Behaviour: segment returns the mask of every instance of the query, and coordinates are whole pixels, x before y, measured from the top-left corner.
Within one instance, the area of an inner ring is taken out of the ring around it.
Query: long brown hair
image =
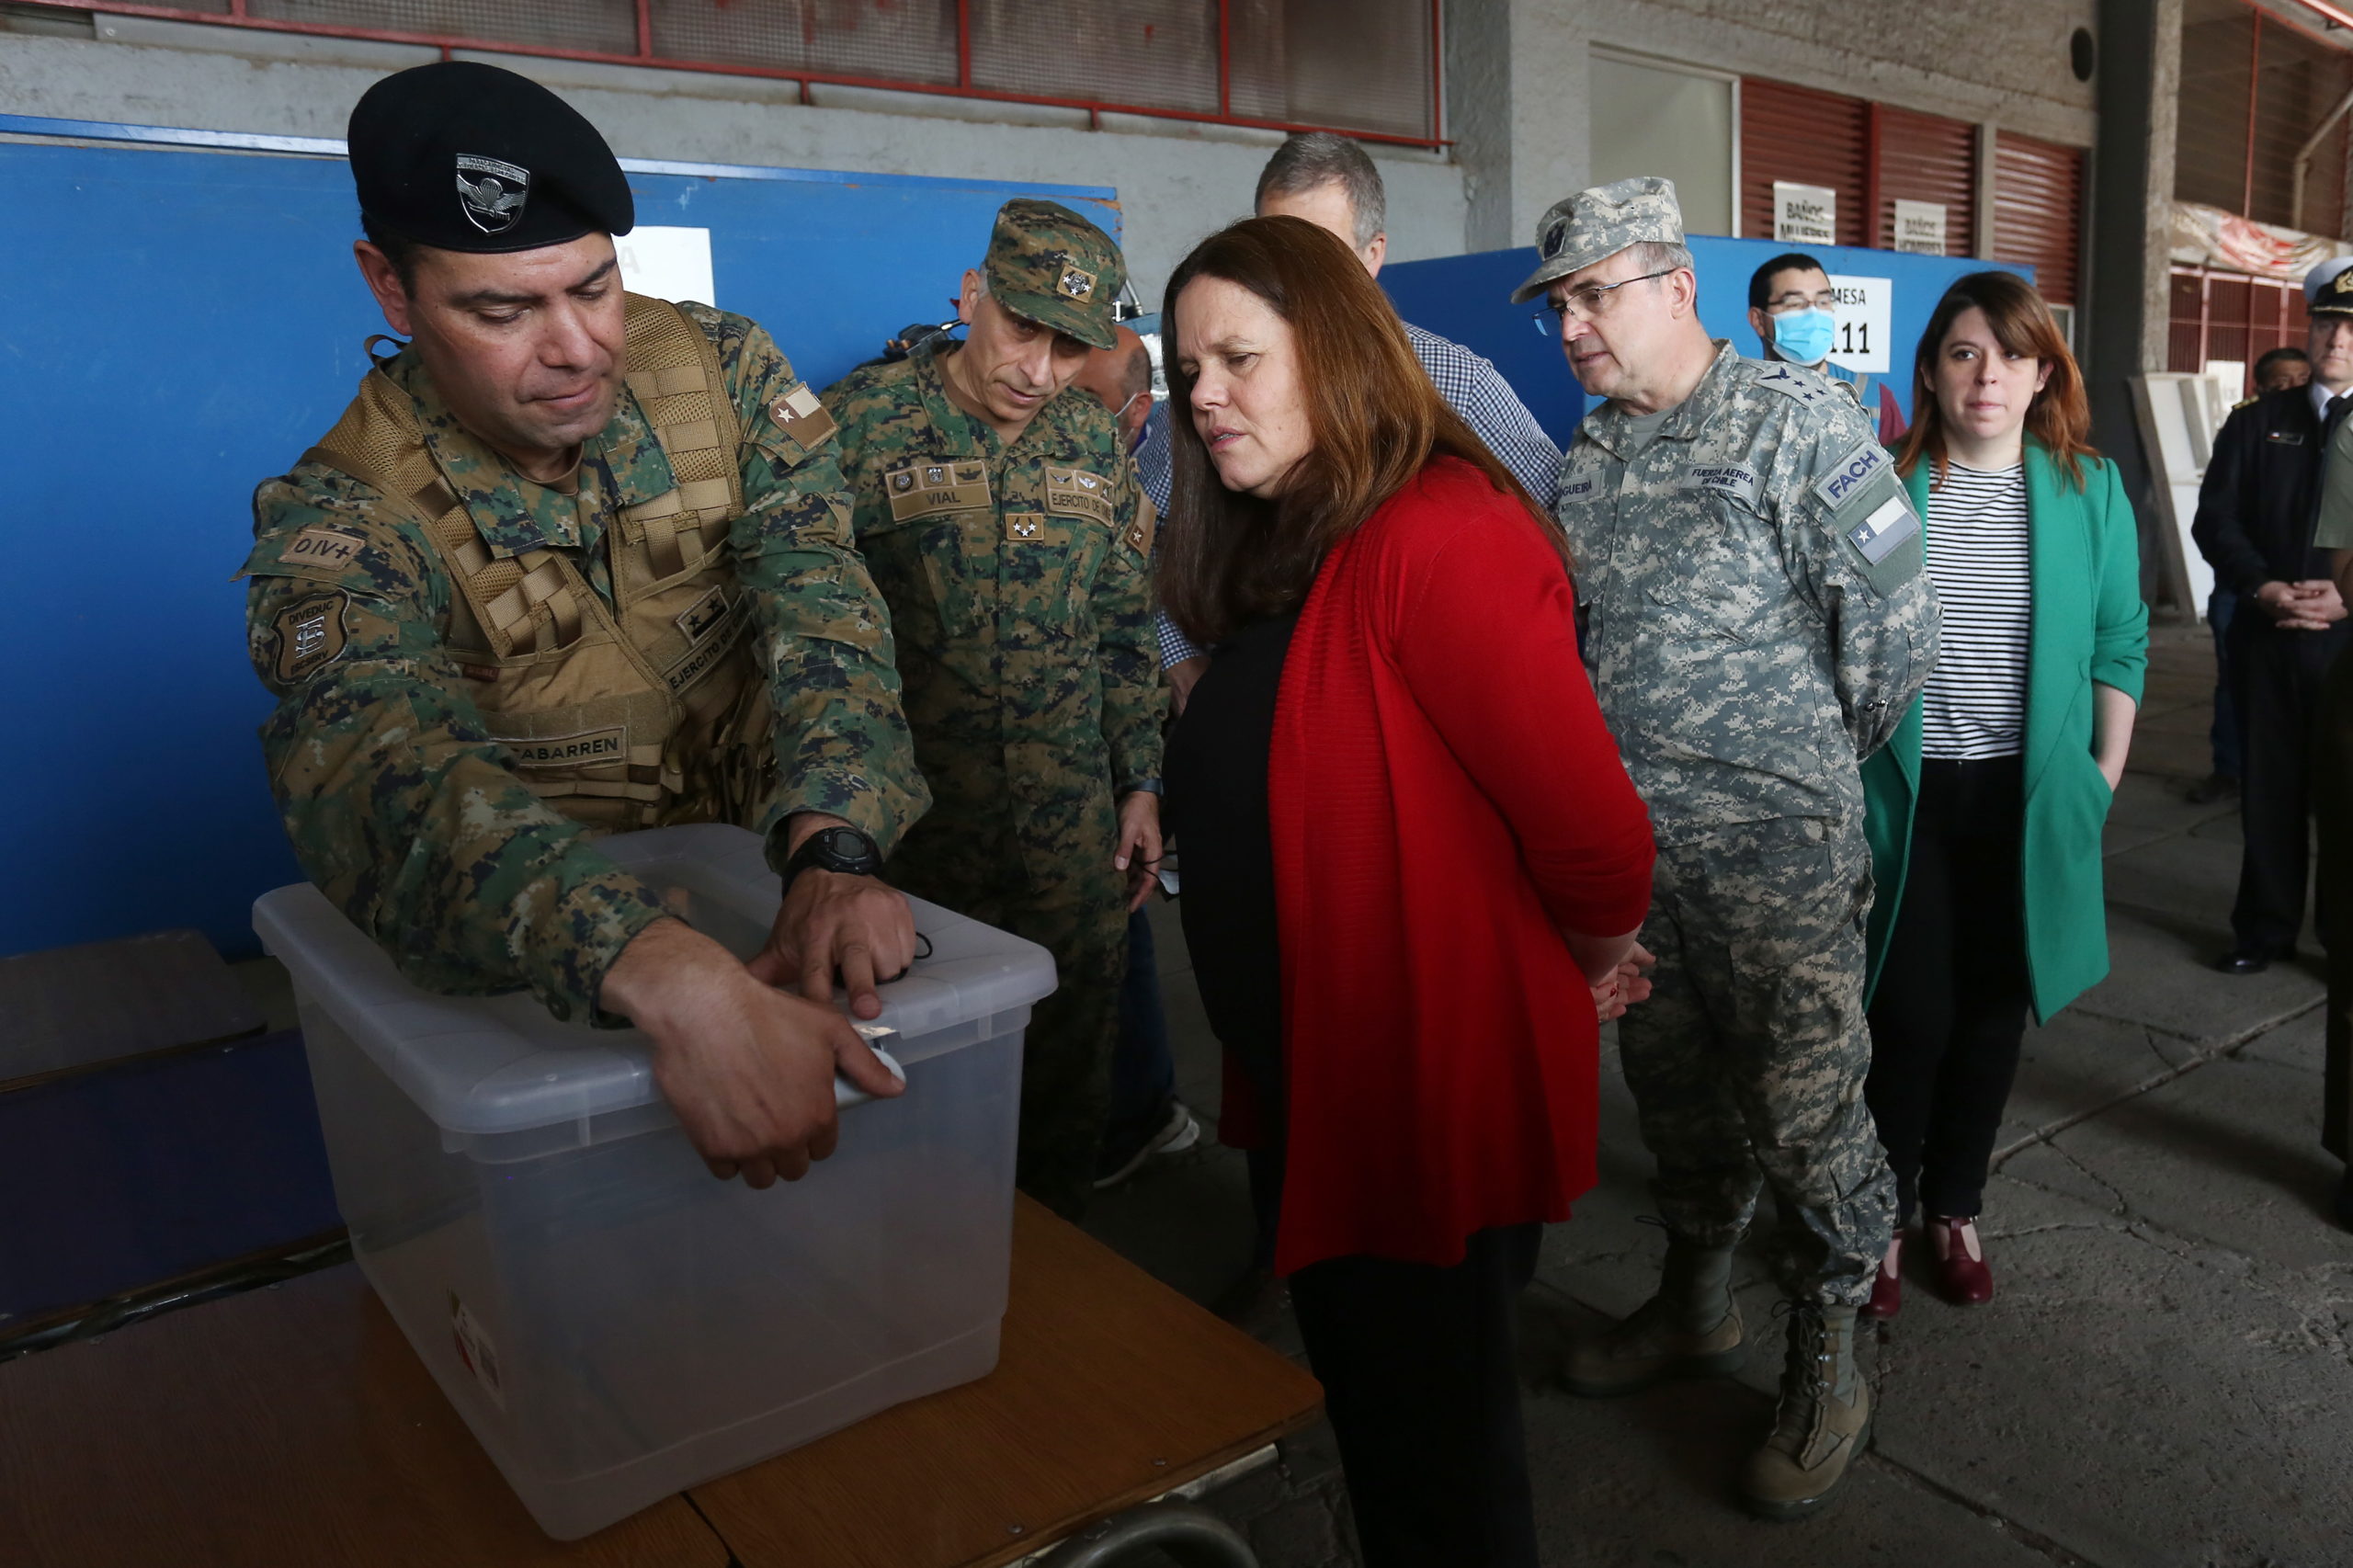
[[[2051,376],[2030,405],[2025,420],[2027,431],[2042,445],[2078,491],[2085,486],[2084,460],[2098,456],[2089,441],[2090,416],[2082,374],[2047,303],[2030,284],[2014,272],[1989,270],[1966,275],[1950,286],[1933,312],[1915,355],[1914,419],[1896,457],[1897,472],[1908,478],[1924,455],[1933,462],[1932,480],[1941,484],[1948,461],[1945,424],[1934,384],[1935,367],[1954,321],[1971,307],[1983,312],[1997,341],[2007,353],[2035,358],[2051,367]]]
[[[1176,268],[1166,287],[1161,323],[1170,397],[1172,493],[1157,576],[1163,606],[1189,636],[1203,642],[1220,642],[1248,622],[1293,608],[1304,599],[1325,553],[1441,453],[1479,466],[1498,491],[1520,502],[1566,555],[1561,530],[1430,383],[1385,295],[1342,241],[1300,218],[1265,217],[1238,222],[1200,243]],[[1190,415],[1194,378],[1179,361],[1180,297],[1188,284],[1205,276],[1233,283],[1262,299],[1293,331],[1312,444],[1274,501],[1226,490],[1214,470]]]

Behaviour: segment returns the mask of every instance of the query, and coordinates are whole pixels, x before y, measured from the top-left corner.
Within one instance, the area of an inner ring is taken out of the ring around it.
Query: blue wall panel
[[[1389,265],[1380,277],[1404,319],[1469,346],[1494,361],[1544,427],[1564,446],[1584,414],[1586,401],[1571,376],[1557,341],[1538,335],[1528,319],[1540,304],[1511,305],[1508,295],[1536,268],[1537,252],[1524,248]],[[1849,247],[1809,247],[1831,274],[1889,278],[1893,286],[1889,371],[1873,377],[1890,388],[1909,418],[1912,351],[1943,290],[1963,274],[2006,265],[1973,258],[1925,256]],[[1690,240],[1700,286],[1699,315],[1712,336],[1729,338],[1741,354],[1757,356],[1761,347],[1746,319],[1748,278],[1757,265],[1793,247],[1777,242],[1695,236]],[[2009,267],[2032,279],[2032,267]]]
[[[6,726],[18,752],[0,788],[9,896],[0,903],[0,954],[193,925],[230,954],[252,952],[251,899],[299,875],[274,816],[255,734],[268,704],[244,657],[242,586],[230,584],[251,542],[250,492],[325,433],[367,368],[363,338],[382,328],[347,254],[358,219],[341,159],[251,156],[221,152],[0,143],[0,403],[13,438],[12,472],[0,510],[7,597],[0,613],[0,667],[7,671]],[[823,387],[912,320],[943,318],[962,268],[980,258],[995,209],[1014,194],[1047,195],[1120,232],[1110,190],[787,171],[660,166],[631,174],[642,222],[711,228],[717,302],[764,323],[810,381]],[[0,129],[22,132],[44,123],[7,118]]]

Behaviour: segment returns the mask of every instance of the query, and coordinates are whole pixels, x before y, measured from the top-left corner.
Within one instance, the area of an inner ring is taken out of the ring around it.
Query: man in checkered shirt
[[[1328,131],[1291,135],[1270,158],[1256,183],[1256,213],[1299,217],[1336,233],[1353,248],[1371,274],[1378,276],[1386,253],[1384,187],[1377,167],[1356,142]],[[1549,514],[1555,497],[1562,453],[1490,361],[1461,346],[1407,324],[1405,334],[1441,396],[1458,412]],[[1165,402],[1153,408],[1143,443],[1134,456],[1140,477],[1160,515],[1167,513],[1170,485],[1169,410]],[[1207,657],[1163,612],[1155,623],[1160,653],[1180,710]]]

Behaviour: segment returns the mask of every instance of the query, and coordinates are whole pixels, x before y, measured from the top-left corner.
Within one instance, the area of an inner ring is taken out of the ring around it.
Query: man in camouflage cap
[[[1608,401],[1586,416],[1563,463],[1557,508],[1576,560],[1586,662],[1631,775],[1651,808],[1659,854],[1644,940],[1656,956],[1653,995],[1620,1023],[1621,1059],[1658,1171],[1654,1192],[1670,1235],[1661,1290],[1622,1324],[1572,1351],[1565,1379],[1578,1393],[1618,1393],[1677,1373],[1728,1369],[1738,1363],[1744,1330],[1729,1288],[1733,1251],[1767,1185],[1779,1208],[1778,1274],[1793,1307],[1777,1426],[1744,1477],[1744,1501],[1767,1517],[1793,1518],[1822,1506],[1869,1438],[1870,1389],[1854,1364],[1854,1320],[1890,1236],[1893,1185],[1861,1092],[1870,1059],[1862,1003],[1870,881],[1859,765],[1895,731],[1934,661],[1938,624],[1915,517],[1854,399],[1804,369],[1747,361],[1705,334],[1672,185],[1636,177],[1583,192],[1548,210],[1538,228],[1540,265],[1513,298],[1541,296],[1584,390]]]
[[[873,1093],[897,1093],[896,1082],[827,999],[837,967],[858,1013],[875,1014],[874,983],[910,962],[915,937],[905,900],[876,879],[882,854],[926,805],[900,704],[886,612],[853,549],[831,419],[762,329],[742,317],[623,294],[613,241],[634,219],[627,178],[597,131],[544,87],[489,64],[442,62],[379,81],[354,109],[347,143],[366,233],[356,259],[390,326],[411,340],[369,372],[342,419],[290,472],[257,488],[247,611],[251,658],[278,703],[261,734],[281,815],[307,874],[421,986],[453,994],[531,990],[557,1017],[635,1023],[654,1040],[655,1078],[712,1172],[764,1187],[832,1150],[836,1068]],[[761,828],[788,891],[768,948],[747,965],[671,914],[655,890],[617,868],[593,842],[604,831],[708,820]]]
[[[1017,1180],[1026,1190],[1066,1215],[1082,1210],[1095,1174],[1126,949],[1126,910],[1141,902],[1157,858],[1161,693],[1148,620],[1149,524],[1139,517],[1139,489],[1109,410],[1074,384],[1090,350],[1114,346],[1113,301],[1125,279],[1119,250],[1097,226],[1053,202],[1017,199],[1000,210],[982,267],[964,273],[958,308],[967,338],[928,340],[903,361],[860,368],[826,391],[824,401],[839,426],[859,546],[890,606],[917,760],[937,803],[889,864],[900,886],[1036,940],[1055,953],[1061,988],[1035,1009],[1026,1044]]]

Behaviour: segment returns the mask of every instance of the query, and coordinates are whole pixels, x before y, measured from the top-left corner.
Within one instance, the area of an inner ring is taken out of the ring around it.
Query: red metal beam
[[[635,0],[635,16],[638,55],[648,58],[653,56],[653,44],[651,13],[651,0]]]
[[[1231,28],[1230,0],[1219,0],[1218,28],[1218,111],[1221,116],[1231,116]]]
[[[449,51],[457,49],[528,57],[544,57],[794,82],[850,86],[1088,110],[1092,115],[1111,114],[1284,131],[1338,131],[1360,142],[1438,149],[1452,144],[1445,137],[1404,135],[1344,127],[1132,105],[1115,101],[1018,93],[978,86],[920,83],[842,73],[742,65],[399,30],[312,23],[188,10],[177,6],[110,0],[99,14],[142,16],[211,26],[416,45]],[[23,4],[68,10],[90,10],[85,0],[17,0]]]
[[[2258,9],[2254,12],[2251,37],[2246,122],[2244,194],[2241,216],[2253,220],[2253,186],[2262,27],[2266,13]]]
[[[970,0],[957,0],[957,26],[958,79],[960,87],[969,90],[972,85],[972,40]]]

